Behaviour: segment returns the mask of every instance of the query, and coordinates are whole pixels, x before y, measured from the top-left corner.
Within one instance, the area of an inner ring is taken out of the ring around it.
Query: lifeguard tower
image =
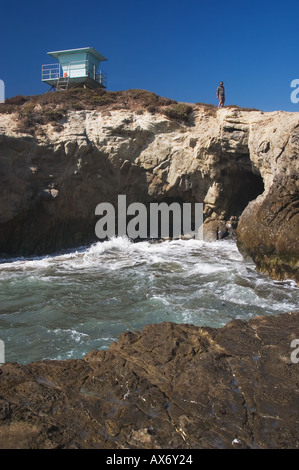
[[[93,89],[101,87],[102,88],[107,88],[107,75],[99,69],[100,63],[108,60],[92,47],[86,47],[84,48],[74,49],[50,52],[47,54],[59,61],[59,64],[50,64],[42,65],[42,81],[50,85],[51,89],[64,90],[74,86],[82,86]]]

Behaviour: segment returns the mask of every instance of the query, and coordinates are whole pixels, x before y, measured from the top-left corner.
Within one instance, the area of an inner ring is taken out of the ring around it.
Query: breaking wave
[[[277,282],[257,272],[253,264],[244,261],[233,242],[224,240],[211,243],[195,240],[177,240],[151,243],[147,241],[134,243],[124,236],[59,255],[25,259],[0,260],[0,338],[5,341],[6,361],[28,362],[45,358],[54,359],[79,358],[93,349],[106,349],[124,330],[141,330],[146,324],[167,321],[182,323],[186,322],[201,326],[221,327],[233,318],[247,320],[257,315],[272,315],[298,309],[299,291],[296,283],[292,281]]]

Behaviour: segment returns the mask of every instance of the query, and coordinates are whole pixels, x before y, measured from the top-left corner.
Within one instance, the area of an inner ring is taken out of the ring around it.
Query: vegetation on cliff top
[[[33,132],[37,124],[43,125],[51,122],[59,130],[60,122],[66,115],[68,111],[93,110],[107,111],[124,109],[133,110],[139,115],[146,111],[153,114],[160,113],[168,117],[188,124],[192,123],[191,116],[194,109],[192,105],[182,103],[163,97],[159,96],[154,93],[140,89],[134,89],[123,91],[107,91],[100,89],[94,90],[79,88],[73,88],[68,90],[59,92],[47,93],[40,95],[26,96],[20,95],[7,99],[5,103],[0,104],[0,113],[5,114],[17,113],[18,119],[18,127],[20,131]],[[212,105],[199,104],[199,106],[206,108],[208,113],[216,113],[216,107]]]
[[[132,89],[124,91],[106,91],[102,89],[93,90],[81,88],[72,88],[65,91],[47,93],[40,95],[26,96],[20,95],[7,99],[4,103],[0,104],[0,114],[6,114],[17,113],[18,126],[19,132],[34,133],[36,129],[36,125],[42,125],[50,123],[58,130],[62,128],[61,121],[67,114],[68,111],[95,110],[107,111],[124,109],[133,110],[139,115],[146,111],[153,114],[158,113],[163,114],[169,118],[182,122],[188,125],[192,124],[192,119],[193,111],[200,107],[209,115],[216,116],[217,110],[217,106],[203,103],[197,103],[193,105],[179,102],[168,98],[162,97],[152,92],[140,89]],[[243,109],[236,106],[229,106],[234,108]]]
[[[35,124],[43,124],[53,121],[57,122],[70,111],[83,110],[105,110],[134,109],[141,114],[145,109],[151,113],[160,112],[164,109],[177,104],[176,101],[161,97],[145,90],[133,90],[111,92],[100,89],[94,90],[79,88],[73,88],[68,90],[59,92],[47,93],[40,95],[26,96],[20,95],[7,99],[5,103],[0,105],[0,113],[18,113],[19,119],[23,121],[23,124],[29,127],[31,122]],[[182,116],[185,117],[185,112]]]

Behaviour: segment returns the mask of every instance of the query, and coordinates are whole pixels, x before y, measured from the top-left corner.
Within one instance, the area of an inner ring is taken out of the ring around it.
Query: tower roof
[[[92,47],[87,47],[83,48],[73,49],[57,51],[49,52],[47,54],[53,57],[59,61],[60,57],[64,55],[65,54],[70,54],[79,52],[83,52],[89,53],[94,56],[100,61],[107,61],[108,59],[106,58]]]

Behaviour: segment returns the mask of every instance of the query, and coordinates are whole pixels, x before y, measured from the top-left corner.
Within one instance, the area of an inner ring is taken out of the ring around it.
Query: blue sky
[[[6,96],[41,94],[47,91],[48,86],[41,82],[41,65],[56,61],[46,54],[50,51],[92,46],[109,59],[101,67],[108,75],[108,90],[113,91],[134,88],[145,89],[179,101],[217,104],[215,89],[222,79],[226,88],[226,103],[270,111],[276,110],[299,111],[299,105],[291,102],[291,80],[299,78],[299,47],[298,32],[299,2],[291,0],[280,1],[256,0],[245,1],[235,0],[220,1],[216,0],[104,0],[43,2],[39,1],[3,2],[1,9],[1,29],[0,78],[5,82]]]

